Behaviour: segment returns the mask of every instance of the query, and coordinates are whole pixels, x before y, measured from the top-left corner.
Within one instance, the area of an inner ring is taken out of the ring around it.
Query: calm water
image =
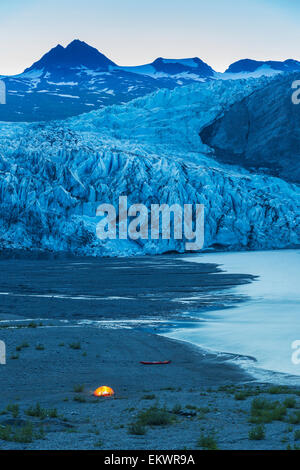
[[[267,379],[274,378],[272,371],[290,374],[298,377],[284,377],[284,380],[300,383],[300,364],[296,365],[292,362],[292,342],[300,339],[300,250],[285,250],[280,251],[204,254],[193,257],[193,261],[218,263],[222,265],[222,269],[230,273],[247,273],[260,276],[254,283],[232,288],[235,293],[251,297],[234,308],[209,312],[203,322],[203,313],[200,322],[180,322],[168,332],[167,336],[187,341],[205,348],[217,351],[255,357],[257,362],[239,359],[240,363],[261,379]]]

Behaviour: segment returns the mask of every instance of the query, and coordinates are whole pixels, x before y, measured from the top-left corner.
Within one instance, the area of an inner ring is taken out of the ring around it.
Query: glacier
[[[96,236],[97,217],[96,210],[101,203],[112,203],[117,209],[119,196],[127,195],[129,204],[140,203],[148,207],[152,204],[205,204],[205,249],[252,250],[294,247],[299,245],[299,186],[258,170],[253,171],[240,165],[227,164],[215,157],[213,149],[201,140],[201,131],[228,113],[234,104],[248,98],[265,87],[281,84],[279,77],[262,77],[257,79],[219,80],[160,90],[122,105],[114,105],[61,121],[33,123],[0,123],[0,249],[52,251],[94,256],[120,256],[158,254],[170,251],[185,252],[185,240],[99,240]]]

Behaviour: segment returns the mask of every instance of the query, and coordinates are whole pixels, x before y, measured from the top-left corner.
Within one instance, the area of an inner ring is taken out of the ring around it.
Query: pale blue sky
[[[218,71],[222,71],[233,61],[245,58],[283,60],[289,58],[300,59],[300,0],[132,0],[0,0],[0,74],[12,74],[19,73],[29,66],[51,48],[60,43],[65,46],[75,38],[88,42],[120,65],[135,65],[151,62],[158,57],[178,58],[198,56]]]

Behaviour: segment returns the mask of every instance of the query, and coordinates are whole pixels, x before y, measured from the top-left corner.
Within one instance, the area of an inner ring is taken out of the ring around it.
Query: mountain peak
[[[43,69],[48,71],[52,71],[55,69],[67,69],[71,67],[78,67],[82,66],[93,69],[106,69],[111,65],[115,65],[113,62],[95,48],[82,41],[75,39],[64,48],[64,47],[59,44],[44,55],[41,59],[25,70],[27,72],[34,70],[39,70]]]
[[[299,71],[300,69],[300,62],[296,61],[297,60],[290,59],[283,61],[271,61],[273,60],[265,61],[259,61],[251,59],[242,59],[231,64],[225,73],[251,73],[256,71],[262,67],[266,67],[272,70],[280,72]]]
[[[91,50],[99,52],[97,49],[89,45],[85,42],[78,39],[75,39],[69,43],[66,47],[65,49],[66,51],[87,50],[85,51]]]
[[[88,45],[88,44],[83,41],[80,40],[76,38],[67,45],[67,48],[69,48],[73,46],[82,45],[90,47],[92,47]]]
[[[158,57],[151,65],[159,72],[164,72],[169,74],[174,75],[186,72],[200,74],[207,77],[214,75],[214,70],[207,64],[197,57],[180,59],[169,59]]]

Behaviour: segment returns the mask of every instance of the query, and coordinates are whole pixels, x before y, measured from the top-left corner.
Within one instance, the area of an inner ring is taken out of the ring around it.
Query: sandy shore
[[[7,350],[7,365],[0,365],[0,449],[195,449],[203,446],[200,436],[210,447],[212,440],[220,449],[283,449],[297,445],[300,416],[292,419],[291,415],[299,412],[299,391],[276,389],[271,394],[268,385],[258,384],[240,368],[230,362],[231,356],[211,354],[183,342],[178,342],[138,328],[133,329],[123,327],[141,320],[147,323],[180,317],[184,305],[184,313],[205,312],[242,301],[229,287],[253,281],[253,275],[222,273],[215,264],[184,263],[179,256],[170,256],[121,259],[60,258],[56,259],[8,258],[2,256],[0,261],[0,340],[5,342]],[[287,398],[292,399],[293,408],[284,407],[284,414],[264,425],[264,440],[251,440],[248,435],[256,424],[249,422],[252,402],[257,396],[282,402]],[[163,425],[141,425],[141,413],[152,407],[163,409],[168,421]],[[95,399],[91,392],[100,385],[110,385],[115,391],[114,399]],[[171,364],[163,366],[142,366],[140,360],[172,360]],[[94,323],[82,325],[81,320],[98,321],[118,327],[114,329],[96,327]],[[187,298],[192,300],[183,304],[181,300]]]
[[[266,425],[266,438],[260,441],[250,440],[248,434],[253,425],[248,422],[252,397],[237,401],[234,396],[237,390],[256,390],[257,384],[239,368],[229,362],[229,356],[219,357],[188,345],[149,333],[124,329],[116,330],[89,327],[45,326],[0,330],[2,339],[6,342],[8,351],[7,365],[1,367],[1,385],[0,410],[5,410],[10,403],[20,406],[18,416],[14,418],[11,412],[6,412],[0,416],[0,425],[21,427],[30,420],[38,433],[42,426],[44,433],[43,438],[35,437],[31,443],[19,443],[0,440],[1,449],[196,449],[199,436],[214,433],[219,449],[286,449],[288,441],[294,445],[294,432],[300,425],[289,426],[285,421],[276,421]],[[180,404],[182,414],[171,413],[175,421],[165,426],[147,426],[145,435],[133,435],[128,432],[130,423],[137,421],[139,412],[154,405],[167,408],[170,412]],[[46,409],[57,409],[58,417],[27,417],[26,410],[37,403]],[[115,391],[115,399],[94,399],[91,392],[100,385],[110,385]],[[142,366],[139,360],[160,360],[171,359],[172,363],[165,366]],[[283,401],[288,395],[284,393],[275,396],[265,392],[269,386],[259,385],[260,396]],[[299,396],[293,395],[296,399],[299,407]],[[231,385],[227,391],[223,385]],[[17,351],[22,344],[26,346]]]

